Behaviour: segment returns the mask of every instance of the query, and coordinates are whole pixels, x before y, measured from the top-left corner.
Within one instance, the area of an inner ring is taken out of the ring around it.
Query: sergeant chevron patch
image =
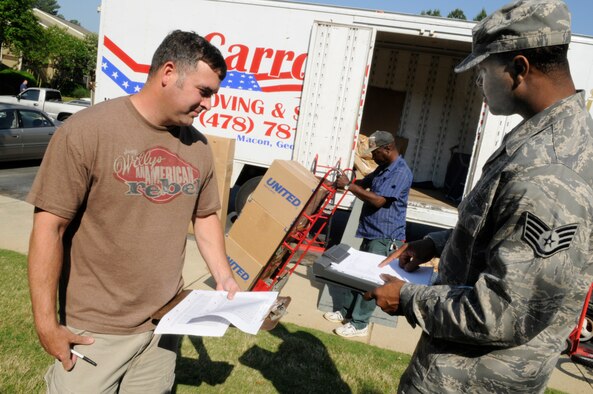
[[[575,234],[578,227],[578,224],[570,224],[551,229],[540,219],[529,212],[525,212],[525,221],[522,238],[533,250],[536,255],[545,258],[549,257],[560,251],[568,249]]]

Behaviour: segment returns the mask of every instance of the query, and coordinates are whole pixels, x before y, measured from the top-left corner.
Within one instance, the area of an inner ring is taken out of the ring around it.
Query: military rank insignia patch
[[[529,212],[525,212],[525,221],[522,238],[533,250],[536,255],[545,258],[549,257],[560,251],[568,249],[578,228],[578,224],[570,224],[551,229],[540,219]]]

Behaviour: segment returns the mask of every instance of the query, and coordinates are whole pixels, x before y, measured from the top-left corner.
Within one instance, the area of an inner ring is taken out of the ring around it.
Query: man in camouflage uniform
[[[478,81],[492,113],[501,115],[520,114],[525,120],[506,136],[501,146],[484,165],[482,177],[460,206],[458,223],[453,230],[429,234],[425,239],[407,244],[386,259],[400,258],[400,265],[410,272],[434,256],[440,256],[439,277],[433,286],[407,284],[392,277],[386,277],[386,284],[366,294],[388,313],[404,315],[413,326],[419,325],[423,332],[410,364],[401,379],[399,391],[405,393],[460,393],[543,392],[569,334],[576,324],[592,276],[593,224],[593,121],[585,108],[584,93],[575,90],[566,58],[570,34],[570,14],[561,0],[524,0],[505,6],[479,23],[473,30],[473,53],[456,68],[456,73],[478,66]]]

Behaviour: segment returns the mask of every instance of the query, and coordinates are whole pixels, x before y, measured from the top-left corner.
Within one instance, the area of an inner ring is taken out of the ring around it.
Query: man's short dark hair
[[[160,69],[166,62],[171,61],[179,68],[182,74],[196,67],[199,61],[202,61],[209,65],[211,69],[219,75],[220,80],[225,79],[227,68],[224,58],[219,50],[213,45],[197,33],[175,30],[167,35],[154,53],[148,75],[150,77]]]
[[[549,46],[499,53],[490,55],[493,57],[504,63],[512,61],[512,59],[518,55],[524,55],[529,61],[530,65],[541,71],[542,73],[547,74],[552,72],[561,71],[565,72],[569,70],[569,65],[567,57],[568,49],[569,44],[562,44],[564,45]]]

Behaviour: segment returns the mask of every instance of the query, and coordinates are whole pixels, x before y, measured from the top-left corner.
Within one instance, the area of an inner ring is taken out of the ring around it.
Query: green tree
[[[53,15],[58,16],[58,11],[60,7],[60,6],[57,1],[58,0],[32,0],[32,7]]]
[[[39,38],[36,40],[29,43],[26,52],[23,52],[23,62],[22,69],[31,72],[38,79],[42,81],[46,79],[45,76],[49,61],[47,51],[47,36],[42,32],[40,32]]]
[[[425,10],[421,11],[421,15],[425,15],[441,17],[441,13],[439,9],[433,9],[435,10],[428,9],[430,10]]]
[[[4,45],[9,47],[17,54],[27,53],[27,52],[33,44],[41,39],[41,28],[31,9],[31,0],[0,0],[0,45]]]
[[[83,70],[85,74],[89,76],[91,81],[95,81],[95,74],[97,58],[98,39],[98,35],[95,33],[90,33],[85,37],[84,41],[87,52],[86,57],[86,65]]]
[[[487,15],[485,8],[481,8],[483,9],[475,16],[473,20],[476,21],[480,21],[486,17]]]
[[[464,13],[461,9],[458,8],[453,10],[447,15],[447,18],[456,19],[467,20],[467,18]]]
[[[84,86],[85,77],[93,74],[96,60],[97,34],[92,34],[82,40],[67,34],[65,30],[54,26],[46,29],[46,35],[48,39],[46,52],[49,56],[50,62],[55,71],[54,76],[51,82],[52,87],[62,90],[63,93],[68,94],[78,87]]]

